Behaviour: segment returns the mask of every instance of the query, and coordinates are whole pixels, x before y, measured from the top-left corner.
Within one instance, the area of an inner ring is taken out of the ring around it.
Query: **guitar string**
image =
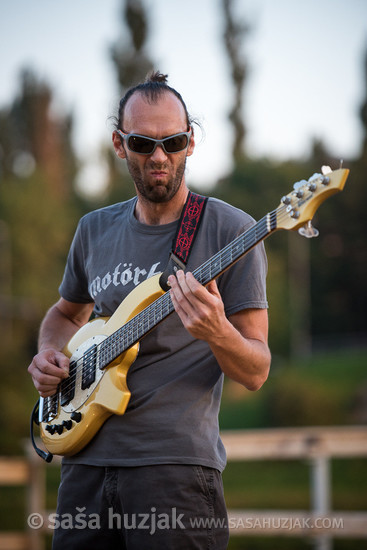
[[[93,351],[88,350],[73,364],[73,374],[63,382],[62,392],[66,393],[74,388],[78,374],[82,374],[82,380],[87,378],[96,369],[95,360],[100,355],[101,369],[122,353],[131,347],[156,324],[157,304],[162,312],[157,316],[162,320],[171,313],[174,309],[169,292],[166,292],[124,325],[100,343],[92,347]],[[276,225],[277,219],[281,222],[283,218],[290,217],[285,205],[280,205],[277,209],[269,213],[248,230],[237,237],[193,272],[194,276],[201,277],[200,282],[206,283],[218,276],[223,271],[222,263],[233,257],[233,251],[235,251],[233,263],[272,232],[277,229]],[[107,341],[110,348],[121,342],[121,332],[128,333],[123,338],[122,349],[115,350],[111,359],[111,353],[106,353]],[[212,269],[218,259],[220,270],[213,275]],[[85,359],[92,364],[86,368]],[[139,336],[138,331],[143,327],[143,333]],[[57,398],[58,393],[48,399]],[[135,336],[130,343],[131,333]],[[246,240],[249,242],[246,248]]]

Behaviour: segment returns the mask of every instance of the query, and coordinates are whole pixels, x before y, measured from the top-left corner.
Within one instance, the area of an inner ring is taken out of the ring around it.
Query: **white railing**
[[[310,486],[311,510],[257,510],[228,510],[231,536],[295,536],[315,538],[315,547],[319,550],[331,550],[333,538],[367,538],[367,510],[362,512],[352,511],[335,511],[331,509],[332,486],[330,462],[332,458],[346,458],[367,457],[367,426],[347,426],[343,427],[319,427],[229,431],[222,433],[222,439],[227,451],[228,461],[275,460],[306,460],[311,466]]]
[[[331,550],[333,538],[346,538],[367,539],[367,511],[335,511],[331,509],[332,488],[330,462],[334,458],[347,458],[367,457],[367,426],[347,426],[343,427],[319,427],[229,431],[222,432],[222,439],[227,451],[228,461],[275,460],[305,460],[309,462],[311,470],[310,482],[311,510],[257,510],[233,509],[228,511],[230,531],[231,537],[239,536],[314,537],[317,550]],[[34,513],[41,515],[45,526],[50,512],[45,509],[46,493],[46,468],[61,464],[57,456],[49,466],[34,453],[33,449],[27,444],[25,457],[0,458],[0,485],[16,486],[22,485],[27,487],[26,520]],[[0,532],[0,550],[43,550],[45,546],[45,529],[36,529],[29,527],[26,532]]]

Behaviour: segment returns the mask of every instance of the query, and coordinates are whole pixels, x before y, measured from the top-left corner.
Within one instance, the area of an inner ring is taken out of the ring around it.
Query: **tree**
[[[148,17],[142,0],[123,0],[122,11],[122,21],[121,36],[111,48],[111,57],[116,69],[117,76],[122,92],[131,86],[140,82],[153,67],[153,63],[145,51],[149,32],[149,28]],[[127,35],[124,32],[127,25],[130,37],[129,43],[121,38]]]
[[[25,370],[36,350],[37,333],[40,321],[48,307],[58,299],[57,289],[62,277],[66,257],[78,215],[76,209],[73,182],[77,165],[71,141],[72,117],[58,109],[58,116],[54,114],[53,106],[56,100],[52,88],[32,71],[26,69],[21,73],[19,89],[13,102],[0,110],[0,181],[1,191],[0,214],[0,326],[3,337],[0,352],[0,368],[2,380],[0,399],[7,411],[6,417],[0,422],[0,426],[6,434],[1,443],[3,452],[20,452],[16,447],[18,440],[26,434],[29,410],[35,397],[33,385]]]
[[[248,71],[247,63],[245,61],[242,54],[242,44],[243,40],[250,31],[250,27],[242,21],[239,21],[237,16],[234,13],[233,0],[222,0],[225,26],[223,35],[225,47],[227,53],[230,66],[230,72],[234,90],[234,95],[233,106],[229,113],[229,119],[233,127],[234,137],[232,151],[233,158],[236,163],[244,154],[244,149],[246,133],[245,124],[243,118],[243,90]]]
[[[10,139],[1,132],[1,139],[7,143],[7,154],[9,158],[5,159],[6,173],[17,171],[24,175],[27,170],[27,157],[29,172],[32,166],[41,168],[48,180],[51,192],[60,199],[67,199],[72,192],[72,186],[76,170],[76,160],[71,143],[72,119],[70,114],[56,116],[53,108],[56,101],[52,90],[50,86],[29,69],[24,69],[20,76],[20,89],[18,95],[7,113],[2,113],[2,122],[10,132]]]
[[[122,97],[128,88],[141,82],[153,68],[153,63],[149,56],[146,52],[149,32],[149,24],[148,17],[142,0],[122,0],[122,23],[120,36],[110,50],[110,55],[115,69],[121,95]],[[103,154],[108,167],[108,176],[107,193],[104,200],[110,203],[128,199],[135,193],[125,164],[116,157],[110,146],[103,148]],[[126,40],[126,26],[129,34],[129,40]],[[118,114],[115,115],[115,124],[118,120]]]

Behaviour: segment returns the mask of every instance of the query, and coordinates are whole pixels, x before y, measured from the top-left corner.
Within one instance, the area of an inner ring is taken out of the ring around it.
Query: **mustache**
[[[159,170],[167,170],[168,164],[167,162],[162,162],[150,161],[149,163],[149,167],[150,169]]]

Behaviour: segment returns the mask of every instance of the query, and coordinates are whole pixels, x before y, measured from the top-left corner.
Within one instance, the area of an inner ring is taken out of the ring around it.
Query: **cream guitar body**
[[[41,398],[40,409],[40,429],[42,439],[47,449],[54,454],[71,455],[80,451],[93,437],[108,417],[114,414],[120,415],[124,413],[130,398],[130,393],[126,382],[127,372],[138,354],[139,344],[134,344],[103,368],[99,356],[98,347],[129,321],[163,293],[159,285],[159,274],[142,283],[129,294],[110,318],[98,318],[91,321],[81,328],[69,342],[63,351],[70,359],[70,377],[63,382],[58,395],[47,398]],[[66,395],[72,398],[70,400],[61,398]]]

